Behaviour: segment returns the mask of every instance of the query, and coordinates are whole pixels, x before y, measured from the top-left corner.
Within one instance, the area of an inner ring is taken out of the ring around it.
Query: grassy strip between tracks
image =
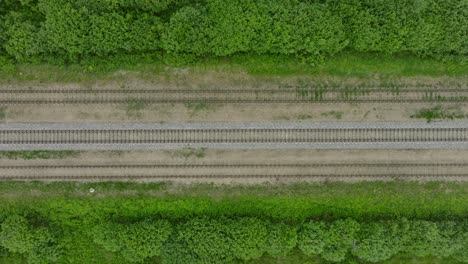
[[[387,182],[306,184],[278,185],[225,186],[204,184],[194,185],[117,183],[64,183],[8,182],[0,182],[0,220],[4,221],[8,216],[17,215],[24,216],[34,224],[58,230],[65,249],[78,247],[80,252],[65,252],[68,263],[127,263],[119,260],[119,254],[108,251],[94,244],[88,232],[96,225],[114,218],[121,224],[132,223],[146,219],[164,219],[174,223],[182,223],[198,217],[209,217],[213,219],[226,218],[251,217],[268,221],[298,224],[311,220],[326,222],[336,221],[340,219],[351,218],[361,223],[372,221],[388,220],[393,221],[402,218],[413,220],[444,221],[463,221],[468,215],[468,183],[441,183]],[[286,257],[275,258],[266,256],[256,260],[252,263],[322,263],[319,259],[304,256],[296,249]],[[403,256],[385,263],[450,263],[450,259],[438,260],[431,258],[415,258]],[[23,263],[28,257],[6,253],[4,248],[0,261],[11,263]],[[147,263],[159,263],[158,258],[150,258]],[[95,189],[91,194],[90,188]]]

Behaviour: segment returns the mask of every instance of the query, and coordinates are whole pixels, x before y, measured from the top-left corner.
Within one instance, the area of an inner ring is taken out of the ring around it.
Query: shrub
[[[403,248],[403,246],[406,241],[406,233],[409,227],[407,219],[400,222],[393,221],[386,221],[361,224],[361,228],[357,235],[357,241],[352,250],[352,254],[363,260],[370,262],[380,262],[389,259],[400,252]]]
[[[350,219],[346,219],[344,220],[338,220],[333,222],[330,226],[329,230],[325,234],[324,239],[325,241],[321,257],[328,261],[333,262],[340,262],[345,260],[350,250],[355,243],[356,242],[355,237],[360,227],[359,223],[354,220]]]
[[[171,226],[169,222],[161,220],[157,221],[144,221],[126,225],[110,223],[96,226],[93,232],[95,243],[99,244],[109,251],[120,252],[126,260],[133,262],[137,262],[142,261],[147,258],[160,255],[162,245],[169,237],[172,232]]]
[[[195,218],[182,225],[180,231],[179,229],[178,237],[186,243],[188,248],[196,254],[202,262],[206,263],[217,262],[231,262],[235,257],[233,249],[233,242],[232,238],[228,236],[229,231],[227,225],[225,225],[226,219]]]
[[[303,224],[299,232],[298,242],[298,246],[305,255],[310,256],[314,256],[318,255],[322,253],[325,245],[325,235],[327,231],[326,225],[322,222],[310,221],[310,222]]]
[[[6,248],[12,252],[22,254],[31,252],[34,247],[34,235],[26,219],[23,217],[15,215],[12,215],[5,220],[1,225],[1,229],[0,236],[3,240],[0,240],[1,246]]]
[[[267,227],[265,221],[261,220],[257,218],[242,218],[229,221],[227,226],[228,234],[232,240],[232,248],[234,257],[245,261],[256,258],[260,257],[264,253],[265,249],[265,244],[267,236]]]
[[[298,238],[297,231],[296,227],[283,223],[273,223],[269,225],[268,234],[265,245],[265,249],[268,254],[275,257],[281,256],[285,256],[295,248],[297,244]]]

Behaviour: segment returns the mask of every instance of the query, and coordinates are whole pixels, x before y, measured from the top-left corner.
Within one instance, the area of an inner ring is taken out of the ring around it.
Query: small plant
[[[130,100],[126,108],[126,113],[128,117],[140,118],[141,117],[141,113],[139,111],[145,108],[145,104],[142,102],[138,100],[132,99],[134,100]]]
[[[204,158],[206,155],[206,148],[186,148],[184,149],[175,153],[177,154],[175,155],[180,156],[186,159],[191,158],[189,157]]]
[[[193,116],[199,112],[202,111],[207,111],[209,109],[209,105],[205,103],[197,102],[199,103],[186,103],[185,105],[191,112],[191,116]]]
[[[75,156],[79,153],[75,151],[52,151],[38,150],[36,151],[1,151],[0,154],[0,158],[12,159],[16,160],[17,159],[29,160],[34,159],[63,159],[69,157]]]
[[[332,116],[336,118],[337,119],[341,119],[343,115],[343,112],[339,111],[329,111],[327,112],[323,112],[322,111],[321,116],[329,117],[327,116]]]
[[[459,106],[443,107],[439,105],[429,108],[423,108],[418,111],[414,114],[409,117],[414,118],[426,119],[428,123],[432,121],[437,119],[442,120],[447,119],[452,120],[457,119],[461,119],[466,117],[466,114],[462,112]]]
[[[127,112],[133,111],[137,111],[141,110],[145,108],[145,106],[142,102],[136,101],[131,101],[127,106]]]
[[[300,120],[310,119],[314,117],[312,115],[304,114],[299,114],[297,118]]]
[[[4,120],[6,117],[6,108],[2,107],[0,107],[0,121]]]

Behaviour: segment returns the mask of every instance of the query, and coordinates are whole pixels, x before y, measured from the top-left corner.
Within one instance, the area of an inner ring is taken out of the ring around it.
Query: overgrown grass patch
[[[430,122],[436,120],[447,120],[462,119],[467,117],[467,115],[462,111],[460,106],[443,106],[439,105],[433,107],[427,108],[423,108],[419,110],[410,117],[413,118],[424,119],[428,122]]]
[[[4,107],[0,107],[0,121],[3,121],[6,117],[6,108]]]
[[[342,119],[344,113],[341,111],[330,111],[326,112],[323,112],[322,111],[321,116],[328,117],[335,117],[333,118],[340,120],[338,119]]]
[[[175,152],[175,156],[179,156],[184,158],[187,159],[192,157],[199,158],[204,158],[206,155],[206,148],[186,148]]]
[[[63,159],[69,157],[77,156],[79,152],[77,151],[55,151],[39,150],[35,150],[33,151],[0,151],[0,159],[22,159],[26,160],[39,159]]]
[[[194,103],[186,103],[184,104],[186,108],[190,111],[190,116],[192,116],[192,117],[200,113],[202,113],[212,109],[212,106],[206,103],[201,102],[198,102]]]

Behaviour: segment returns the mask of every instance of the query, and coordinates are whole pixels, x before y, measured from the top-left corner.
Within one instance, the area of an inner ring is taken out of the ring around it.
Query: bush
[[[233,243],[232,238],[227,235],[230,232],[225,224],[226,219],[195,218],[182,225],[181,229],[179,230],[178,237],[186,243],[188,248],[196,254],[202,262],[206,263],[219,262],[230,262],[235,258],[233,250]]]
[[[140,262],[147,258],[160,255],[163,243],[168,239],[172,232],[172,228],[169,222],[160,220],[158,221],[146,221],[125,225],[110,223],[96,226],[93,231],[94,238],[94,242],[102,246],[109,251],[118,252],[127,260],[133,262]]]
[[[298,239],[297,231],[296,227],[283,223],[273,223],[269,225],[268,234],[265,245],[265,249],[267,253],[271,256],[277,257],[281,256],[285,256],[289,253],[296,247]]]
[[[164,264],[201,263],[231,263],[244,262],[261,257],[265,252],[272,256],[286,256],[297,246],[307,256],[319,256],[327,262],[338,262],[351,261],[350,252],[360,261],[376,263],[387,260],[401,253],[411,256],[430,256],[442,259],[451,257],[466,262],[466,254],[468,234],[467,221],[458,222],[450,221],[433,222],[420,220],[368,221],[359,223],[349,218],[329,222],[313,221],[305,222],[298,230],[295,224],[275,223],[262,219],[250,217],[194,218],[189,220],[171,222],[158,218],[126,223],[124,220],[120,223],[107,222],[96,225],[89,232],[86,226],[75,232],[62,224],[63,231],[57,226],[34,227],[23,216],[11,215],[4,220],[0,234],[0,245],[10,252],[28,255],[29,263],[48,263],[69,261],[71,254],[79,261],[85,262],[85,258],[92,258],[102,263],[105,258],[122,260],[115,263],[143,262],[158,256]],[[88,231],[94,244],[86,237],[81,236],[84,230]],[[45,223],[47,219],[39,221],[40,217],[35,217],[36,224]],[[84,239],[74,243],[75,235]],[[100,222],[100,218],[94,220]]]
[[[245,261],[256,258],[262,256],[265,250],[265,244],[267,237],[267,227],[266,222],[257,218],[241,218],[229,221],[227,227],[228,232],[228,236],[232,238],[232,248],[234,257]]]
[[[352,254],[363,260],[370,262],[378,262],[386,260],[398,254],[403,248],[405,242],[407,241],[406,234],[409,228],[408,221],[405,220],[400,222],[392,221],[386,221],[371,223],[366,223],[361,225],[361,228],[357,235],[357,241],[355,246],[352,250]]]
[[[310,256],[316,256],[322,253],[325,245],[325,235],[327,231],[327,226],[322,222],[311,221],[303,225],[302,226],[299,233],[298,246],[305,255]]]
[[[1,72],[6,73],[13,73],[16,71],[16,67],[13,61],[5,56],[0,56],[0,74]]]
[[[132,54],[143,52],[165,51],[178,54],[229,56],[240,53],[255,54],[268,54],[296,56],[310,62],[317,62],[329,55],[340,53],[346,49],[361,52],[376,52],[390,54],[407,52],[422,56],[432,56],[440,58],[468,54],[468,43],[466,39],[468,10],[468,2],[464,0],[396,0],[392,1],[358,0],[343,1],[339,0],[308,1],[294,0],[215,0],[199,1],[177,0],[96,0],[51,0],[23,1],[9,0],[0,8],[0,44],[10,56],[23,60],[39,55],[48,56],[62,56],[76,63],[85,55],[104,57],[110,54]]]
[[[324,245],[321,257],[328,261],[333,262],[340,262],[345,260],[350,250],[355,243],[355,236],[358,231],[360,227],[359,223],[354,220],[350,219],[346,219],[344,220],[338,220],[332,223],[329,228],[324,237]]]
[[[31,252],[34,247],[34,235],[27,221],[24,217],[14,215],[7,218],[1,225],[1,229],[0,236],[3,240],[0,240],[1,246],[5,247],[10,251],[14,253],[18,253],[22,254]]]
[[[25,217],[16,215],[12,215],[5,220],[1,225],[0,240],[0,245],[7,249],[12,253],[27,254],[28,256],[29,263],[36,264],[48,263],[55,262],[61,254],[61,251],[56,240],[55,236],[51,234],[50,229],[42,227],[43,228],[33,229]]]

